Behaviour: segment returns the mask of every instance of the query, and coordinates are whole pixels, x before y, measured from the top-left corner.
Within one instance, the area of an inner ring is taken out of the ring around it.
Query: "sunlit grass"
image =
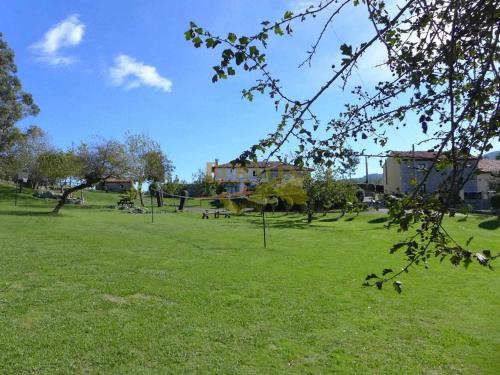
[[[1,188],[0,196],[0,373],[120,373],[406,373],[495,374],[500,372],[500,326],[498,322],[500,307],[500,274],[472,265],[468,270],[434,262],[403,277],[403,294],[399,295],[390,289],[380,291],[360,287],[365,275],[386,267],[396,268],[403,264],[403,254],[389,255],[388,248],[400,235],[385,229],[382,215],[364,214],[336,219],[335,215],[321,216],[309,226],[301,214],[268,214],[270,226],[269,248],[263,249],[259,215],[204,220],[196,213],[173,213],[173,207],[156,216],[154,225],[148,215],[134,215],[105,208],[117,202],[117,194],[85,193],[90,209],[67,206],[59,217],[46,214],[55,203],[21,195],[15,208],[11,189]],[[447,226],[460,240],[474,236],[473,245],[498,250],[500,231],[492,223],[493,217],[472,216],[448,219]]]

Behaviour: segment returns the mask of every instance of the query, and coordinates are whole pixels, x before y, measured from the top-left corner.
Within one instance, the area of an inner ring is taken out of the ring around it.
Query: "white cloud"
[[[47,31],[42,39],[31,46],[31,49],[38,55],[38,59],[52,65],[67,65],[74,62],[74,58],[70,56],[65,56],[60,53],[60,50],[65,48],[77,46],[82,41],[85,29],[85,25],[79,20],[79,15],[74,14],[67,17],[66,19],[55,25]]]
[[[155,67],[147,65],[125,54],[122,54],[115,57],[115,64],[109,71],[112,82],[116,85],[125,87],[127,89],[137,88],[143,86],[149,86],[158,88],[165,92],[171,92],[172,86],[172,81],[160,75]]]

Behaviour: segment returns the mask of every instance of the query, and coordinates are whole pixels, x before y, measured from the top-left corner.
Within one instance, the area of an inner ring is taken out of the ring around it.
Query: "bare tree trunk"
[[[312,202],[308,202],[307,207],[307,222],[310,223],[312,222],[313,218],[313,206],[314,204]]]
[[[85,183],[77,185],[68,189],[64,190],[64,191],[59,201],[55,207],[54,208],[52,213],[55,215],[59,213],[59,211],[65,204],[67,200],[68,196],[77,191],[84,190],[82,189],[90,187],[98,181],[86,181]]]
[[[156,198],[157,202],[157,206],[160,207],[162,206],[162,202],[161,198],[160,191],[155,191]]]
[[[140,201],[141,207],[144,207],[144,203],[142,191],[142,181],[140,180],[138,180],[138,193]]]

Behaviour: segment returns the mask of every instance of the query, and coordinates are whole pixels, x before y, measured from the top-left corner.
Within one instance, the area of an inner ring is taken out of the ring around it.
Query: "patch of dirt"
[[[101,297],[103,297],[103,299],[109,302],[117,304],[126,304],[127,302],[127,300],[125,298],[108,294],[105,294]]]

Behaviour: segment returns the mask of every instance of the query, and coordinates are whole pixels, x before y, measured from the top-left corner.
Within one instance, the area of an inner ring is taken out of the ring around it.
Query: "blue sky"
[[[29,0],[3,0],[0,15],[0,30],[15,53],[20,77],[26,90],[32,93],[41,110],[39,117],[23,120],[22,125],[37,124],[48,131],[53,142],[62,148],[97,135],[120,139],[127,130],[146,133],[158,140],[176,167],[175,175],[188,180],[194,172],[215,158],[227,162],[271,131],[280,118],[268,97],[257,98],[252,104],[241,98],[241,90],[251,85],[256,77],[246,73],[238,74],[235,78],[215,84],[211,83],[212,67],[217,61],[217,52],[194,48],[183,37],[190,20],[217,34],[225,35],[230,31],[240,34],[256,32],[260,21],[280,19],[285,10],[303,7],[307,1],[234,0],[230,1],[123,1],[76,1],[56,0],[37,2]],[[356,43],[371,35],[372,31],[361,8],[347,12],[331,29],[311,67],[298,70],[297,66],[305,57],[304,51],[313,43],[321,25],[321,19],[296,26],[294,38],[272,38],[268,54],[269,68],[282,80],[286,92],[301,97],[314,92],[331,73],[330,65],[338,62],[340,40],[346,39]],[[388,73],[373,66],[382,61],[383,49],[377,47],[354,76],[354,83],[374,84]],[[322,119],[327,120],[329,114],[337,114],[351,97],[335,87],[314,108]],[[391,131],[388,149],[410,149],[412,142],[423,138],[416,124],[399,132]],[[369,143],[359,143],[355,147],[373,152],[382,151]],[[370,173],[381,172],[378,159],[370,161]],[[364,167],[358,171],[358,176],[364,174]]]

